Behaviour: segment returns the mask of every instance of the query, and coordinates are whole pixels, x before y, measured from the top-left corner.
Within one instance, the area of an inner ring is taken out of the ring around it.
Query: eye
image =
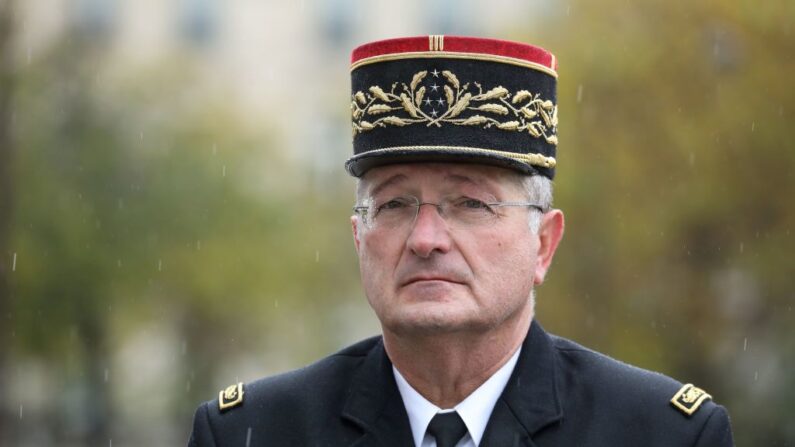
[[[477,211],[484,212],[493,213],[493,209],[486,203],[478,199],[467,197],[462,197],[454,202],[455,207],[462,210],[471,211]]]
[[[399,210],[404,209],[410,205],[410,200],[400,197],[386,201],[376,207],[376,214],[382,211]]]

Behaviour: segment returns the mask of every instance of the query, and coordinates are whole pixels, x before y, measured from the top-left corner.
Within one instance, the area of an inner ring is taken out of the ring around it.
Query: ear
[[[351,216],[351,221],[352,231],[355,247],[357,254],[358,254],[360,246],[359,229],[359,217],[355,215]]]
[[[534,276],[534,284],[539,285],[543,282],[545,277],[564,232],[564,215],[559,209],[554,209],[544,214],[538,233],[539,245]]]

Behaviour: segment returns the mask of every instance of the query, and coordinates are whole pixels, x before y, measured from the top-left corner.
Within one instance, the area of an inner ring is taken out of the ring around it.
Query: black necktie
[[[457,443],[467,432],[466,425],[456,411],[445,413],[437,413],[430,422],[427,430],[429,434],[435,438],[437,447],[454,447]]]

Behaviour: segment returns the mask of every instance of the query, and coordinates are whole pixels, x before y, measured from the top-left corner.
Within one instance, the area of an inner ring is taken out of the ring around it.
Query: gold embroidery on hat
[[[557,73],[554,69],[539,63],[529,61],[522,59],[505,56],[477,53],[471,53],[447,51],[419,51],[417,52],[409,52],[386,54],[368,57],[359,60],[353,63],[350,68],[351,72],[362,66],[377,63],[398,60],[409,59],[440,58],[469,60],[475,60],[508,64],[536,70],[557,78]]]
[[[558,140],[556,134],[558,121],[557,106],[547,99],[541,98],[539,93],[523,90],[513,93],[500,85],[485,91],[480,83],[472,81],[478,92],[470,91],[470,82],[461,85],[457,75],[445,69],[441,73],[446,82],[442,89],[448,107],[437,116],[432,116],[422,111],[422,103],[426,93],[426,86],[420,86],[421,81],[428,75],[428,71],[421,71],[414,74],[410,84],[394,82],[388,92],[376,85],[370,86],[367,93],[358,90],[352,97],[351,106],[353,135],[373,130],[377,127],[402,126],[424,123],[428,126],[442,127],[444,123],[460,126],[478,126],[516,132],[526,132],[535,138],[544,138],[547,143],[557,146]],[[476,113],[467,117],[460,116],[465,110]]]
[[[429,35],[429,51],[443,51],[444,47],[444,35]]]

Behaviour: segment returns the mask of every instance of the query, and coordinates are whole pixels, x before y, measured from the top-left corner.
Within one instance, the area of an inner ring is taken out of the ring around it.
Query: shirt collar
[[[506,363],[478,388],[453,408],[462,418],[475,445],[479,445],[494,407],[499,397],[502,393],[516,365],[521,350],[521,346]],[[393,365],[393,371],[397,386],[407,411],[413,437],[416,446],[421,446],[428,425],[435,414],[441,411],[449,411],[453,409],[441,409],[426,399],[412,387]]]

